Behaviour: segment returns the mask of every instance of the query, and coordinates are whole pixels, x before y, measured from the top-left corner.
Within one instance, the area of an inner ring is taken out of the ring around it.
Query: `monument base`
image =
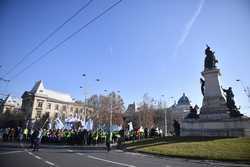
[[[218,136],[231,137],[250,136],[250,118],[242,117],[244,118],[232,118],[219,120],[215,120],[187,119],[182,122],[181,127],[181,136]]]
[[[223,136],[227,137],[250,136],[250,117],[244,117],[238,110],[235,104],[233,92],[231,86],[227,89],[223,89],[220,83],[219,76],[221,75],[220,70],[216,66],[217,61],[213,52],[208,45],[204,53],[206,54],[204,66],[204,71],[201,73],[204,79],[200,78],[201,84],[201,91],[203,95],[203,99],[202,104],[199,115],[194,116],[185,118],[181,124],[181,136]],[[197,111],[190,110],[190,114],[192,112],[197,114]]]

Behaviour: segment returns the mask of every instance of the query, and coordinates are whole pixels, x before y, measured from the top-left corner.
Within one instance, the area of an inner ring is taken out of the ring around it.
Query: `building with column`
[[[53,120],[58,117],[63,121],[67,118],[72,117],[80,119],[84,119],[87,117],[91,117],[94,111],[95,110],[91,107],[87,106],[81,101],[76,101],[68,94],[63,93],[52,90],[46,89],[44,86],[43,82],[41,80],[36,82],[33,88],[29,91],[25,91],[23,95],[22,96],[22,110],[27,114],[29,119],[33,121],[41,119],[43,116],[47,114],[51,120]]]

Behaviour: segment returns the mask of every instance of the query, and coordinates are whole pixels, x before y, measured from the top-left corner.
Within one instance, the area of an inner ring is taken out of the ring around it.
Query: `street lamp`
[[[97,109],[96,110],[97,114],[96,114],[98,118],[98,130],[100,127],[100,111],[99,107],[101,106],[99,106],[100,100],[100,95],[99,97],[97,93]],[[100,79],[97,78],[96,81],[97,83],[100,82]]]
[[[167,122],[166,113],[167,107],[166,109],[165,101],[163,106],[164,112],[164,136],[167,136]],[[163,98],[166,96],[163,94],[160,96]]]
[[[110,121],[109,125],[110,123],[109,128],[110,134],[111,134],[112,120],[112,99],[109,99],[110,107]],[[106,89],[103,91],[106,93],[108,93],[108,90]],[[106,95],[108,96],[108,94]],[[109,98],[110,97],[108,97],[108,98]]]
[[[83,90],[84,96],[84,107],[83,105],[84,113],[84,123],[86,120],[86,92]],[[84,88],[83,86],[80,86],[80,89],[85,89]]]
[[[85,80],[85,90],[83,90],[84,96],[84,109],[83,107],[84,111],[84,123],[86,120],[86,98],[87,94],[86,96],[87,92],[87,84]],[[85,78],[86,78],[86,74],[82,74],[82,77]],[[80,86],[80,89],[84,89],[84,86]]]
[[[110,101],[110,124],[109,127],[110,125],[109,129],[111,138],[112,140],[112,124],[113,110],[113,96],[112,93],[110,98],[108,97]],[[106,89],[103,91],[107,93],[109,91]],[[118,90],[117,93],[120,93],[120,90]]]
[[[167,121],[167,113],[168,107],[167,103],[168,99],[172,99],[175,97],[170,96],[172,97],[167,98],[165,102],[164,100],[164,136],[168,136],[168,132]],[[163,94],[160,96],[164,98],[166,96]]]

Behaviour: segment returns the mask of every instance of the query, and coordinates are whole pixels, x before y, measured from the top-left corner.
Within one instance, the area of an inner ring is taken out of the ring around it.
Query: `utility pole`
[[[166,114],[167,110],[166,106],[166,102],[165,101],[162,103],[164,103],[163,107],[164,111],[164,136],[166,137],[168,133],[167,130],[167,119]],[[160,96],[164,99],[165,95],[163,94]]]
[[[104,92],[107,93],[106,95],[108,99],[108,102],[110,106],[110,115],[109,128],[110,133],[111,132],[112,118],[112,113],[111,115],[112,109],[112,107],[110,97],[108,96],[108,90],[106,89],[105,88]]]
[[[110,141],[112,141],[112,128],[111,130],[112,126],[112,103],[113,97],[112,99],[112,95],[111,93],[111,97],[109,97],[108,92],[107,88],[106,90],[105,88],[104,92],[107,93],[107,97],[109,102],[110,108],[110,113],[109,128],[110,137],[109,135],[110,138]]]
[[[164,100],[164,106],[163,104],[164,108],[163,106],[164,110],[164,135],[165,137],[168,136],[168,127],[167,123],[168,123],[167,119],[168,105],[167,106],[168,102],[168,99],[173,99],[173,97],[168,97],[170,98],[166,98],[165,102]],[[163,95],[160,96],[165,97],[164,93]]]
[[[101,128],[100,127],[100,105],[99,107],[100,103],[99,105],[100,101],[100,97],[97,93],[97,100],[96,113],[97,111],[96,115],[98,119],[98,122],[97,120],[98,124],[97,129]],[[96,79],[97,84],[99,81],[100,83],[100,79]]]
[[[85,80],[85,88],[84,86],[80,86],[81,89],[85,89],[83,90],[84,96],[84,107],[83,105],[84,109],[84,124],[86,121],[86,96],[87,92],[86,88],[87,90],[86,86],[87,88],[87,83],[85,77],[86,79],[86,74],[82,74],[82,76]]]
[[[110,131],[112,134],[112,109],[113,97],[111,97],[110,102],[111,100],[110,105]]]

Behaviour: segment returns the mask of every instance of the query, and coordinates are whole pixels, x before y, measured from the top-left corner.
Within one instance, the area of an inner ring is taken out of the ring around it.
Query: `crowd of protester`
[[[96,144],[105,142],[105,133],[102,131],[88,131],[84,129],[76,130],[65,130],[67,129],[62,130],[50,129],[51,130],[45,129],[31,129],[18,127],[16,128],[4,128],[0,129],[2,141],[7,142],[12,142],[16,141],[23,142],[30,142],[32,138],[32,134],[35,133],[40,132],[41,143],[48,144],[48,143],[55,144],[78,144],[80,145],[84,144],[85,145]]]
[[[23,129],[20,127],[16,127],[18,128],[2,128],[0,129],[1,137],[4,142],[8,141],[11,142],[18,141],[22,141],[23,139]]]
[[[16,128],[4,128],[0,129],[2,140],[2,141],[7,142],[12,142],[16,141],[21,142],[30,142],[32,139],[32,135],[40,138],[40,142],[43,144],[58,144],[81,145],[87,145],[105,143],[107,134],[103,130],[89,131],[85,129],[74,130],[74,129],[69,130],[63,129],[65,130],[53,129],[31,129],[18,127]],[[120,138],[124,136],[124,140],[126,141],[133,140],[139,140],[144,138],[155,137],[161,137],[163,133],[159,133],[156,129],[149,129],[145,128],[142,132],[140,129],[136,129],[128,132],[128,131],[124,134],[123,130],[112,132],[112,138],[111,142],[117,142]]]

